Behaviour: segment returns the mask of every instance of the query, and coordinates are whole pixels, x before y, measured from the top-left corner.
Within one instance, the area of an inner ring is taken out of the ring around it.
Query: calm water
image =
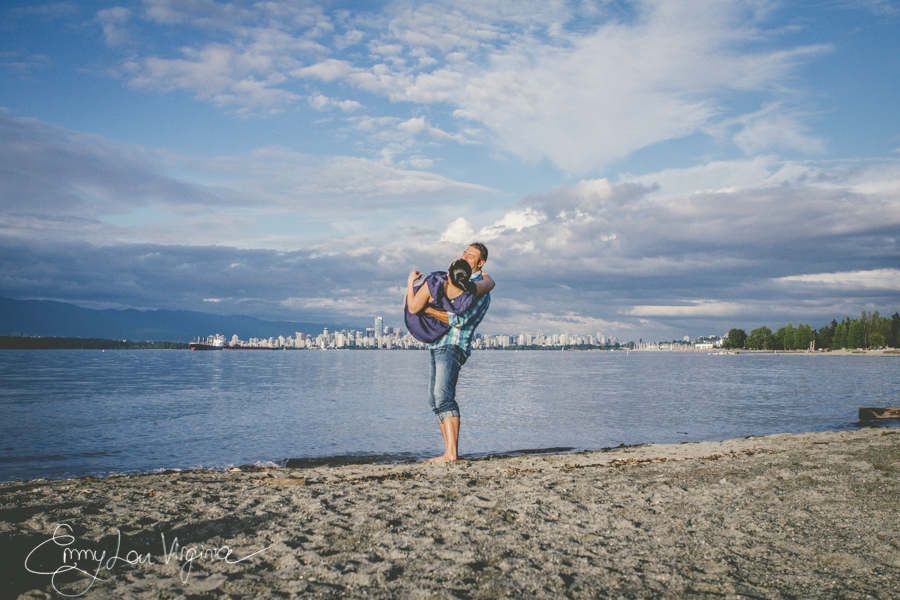
[[[0,351],[0,481],[197,467],[219,468],[258,462],[301,465],[321,457],[366,457],[387,460],[417,459],[438,454],[443,450],[437,423],[427,407],[428,353],[423,351],[300,351],[284,352],[74,351]],[[461,452],[465,456],[551,448],[594,449],[634,443],[716,440],[783,432],[820,431],[856,427],[858,407],[899,405],[900,358],[759,355],[708,355],[704,353],[500,352],[476,352],[463,369],[458,391],[463,417]]]

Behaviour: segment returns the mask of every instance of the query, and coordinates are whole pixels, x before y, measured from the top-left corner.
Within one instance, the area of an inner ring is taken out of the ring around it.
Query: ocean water
[[[441,454],[443,447],[436,420],[426,404],[430,357],[426,351],[296,351],[251,352],[129,351],[24,351],[0,350],[0,481],[196,468],[223,468],[254,463],[296,466],[369,460],[413,460]],[[786,432],[837,430],[857,427],[858,407],[899,405],[900,358],[791,355],[711,355],[704,353],[538,352],[479,351],[464,365],[457,393],[462,412],[461,455],[471,457],[526,451],[595,449],[648,442],[669,443],[726,439]]]

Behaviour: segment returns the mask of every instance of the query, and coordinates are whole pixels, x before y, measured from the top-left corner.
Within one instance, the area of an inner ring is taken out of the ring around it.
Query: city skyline
[[[900,82],[900,8],[894,0],[800,3],[775,0],[647,0],[564,2],[385,2],[106,0],[50,3],[10,0],[0,8],[0,293],[6,298],[58,300],[89,308],[202,311],[282,321],[349,323],[371,314],[398,315],[406,274],[444,269],[471,241],[483,241],[491,252],[485,269],[498,282],[481,331],[608,331],[622,339],[673,339],[765,323],[820,323],[868,311],[893,312],[900,293]]]

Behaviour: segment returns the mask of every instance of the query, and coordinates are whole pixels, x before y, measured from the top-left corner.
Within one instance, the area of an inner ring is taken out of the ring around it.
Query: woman
[[[426,314],[424,308],[430,307],[440,311],[460,314],[468,310],[477,298],[493,289],[493,282],[488,275],[482,273],[483,281],[471,282],[471,267],[464,259],[456,259],[447,272],[439,271],[431,273],[417,286],[413,285],[422,276],[421,272],[411,271],[408,278],[407,292],[404,302],[405,321],[410,334],[418,340],[427,343],[434,342],[447,332],[450,326],[436,318]]]

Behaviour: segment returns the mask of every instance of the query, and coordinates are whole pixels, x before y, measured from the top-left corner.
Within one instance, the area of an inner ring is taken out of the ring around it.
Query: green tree
[[[815,340],[815,333],[811,326],[807,323],[798,325],[794,333],[794,347],[797,349],[806,350],[810,347],[810,343]]]
[[[783,327],[776,330],[773,335],[774,337],[774,343],[771,349],[780,350],[785,349],[784,342],[787,327]]]
[[[888,345],[888,341],[892,339],[892,319],[885,317],[880,317],[877,311],[873,314],[875,315],[874,331],[870,334],[871,336],[869,342],[872,347],[884,346]]]
[[[852,349],[860,348],[864,346],[865,332],[865,326],[858,320],[854,320],[849,323],[847,337],[846,347]]]
[[[833,347],[837,349],[847,348],[847,341],[849,322],[848,324],[849,319],[845,319],[845,320],[837,324],[834,336],[834,343]]]
[[[775,344],[775,337],[768,327],[762,326],[762,327],[752,330],[748,336],[746,342],[747,347],[752,349],[759,350],[773,349]]]
[[[795,349],[794,338],[795,331],[793,326],[790,322],[784,327],[779,329],[775,334],[776,343],[774,347],[786,350],[791,350]]]
[[[889,334],[886,337],[886,344],[893,348],[897,348],[900,347],[900,313],[895,312],[895,313],[891,318]]]
[[[737,349],[744,348],[747,337],[747,333],[743,329],[734,328],[729,330],[727,335],[727,339],[723,345],[724,347]]]
[[[819,336],[818,345],[822,348],[830,348],[834,347],[834,342],[835,330],[837,326],[837,321],[833,319],[830,324],[823,327],[819,330]]]

